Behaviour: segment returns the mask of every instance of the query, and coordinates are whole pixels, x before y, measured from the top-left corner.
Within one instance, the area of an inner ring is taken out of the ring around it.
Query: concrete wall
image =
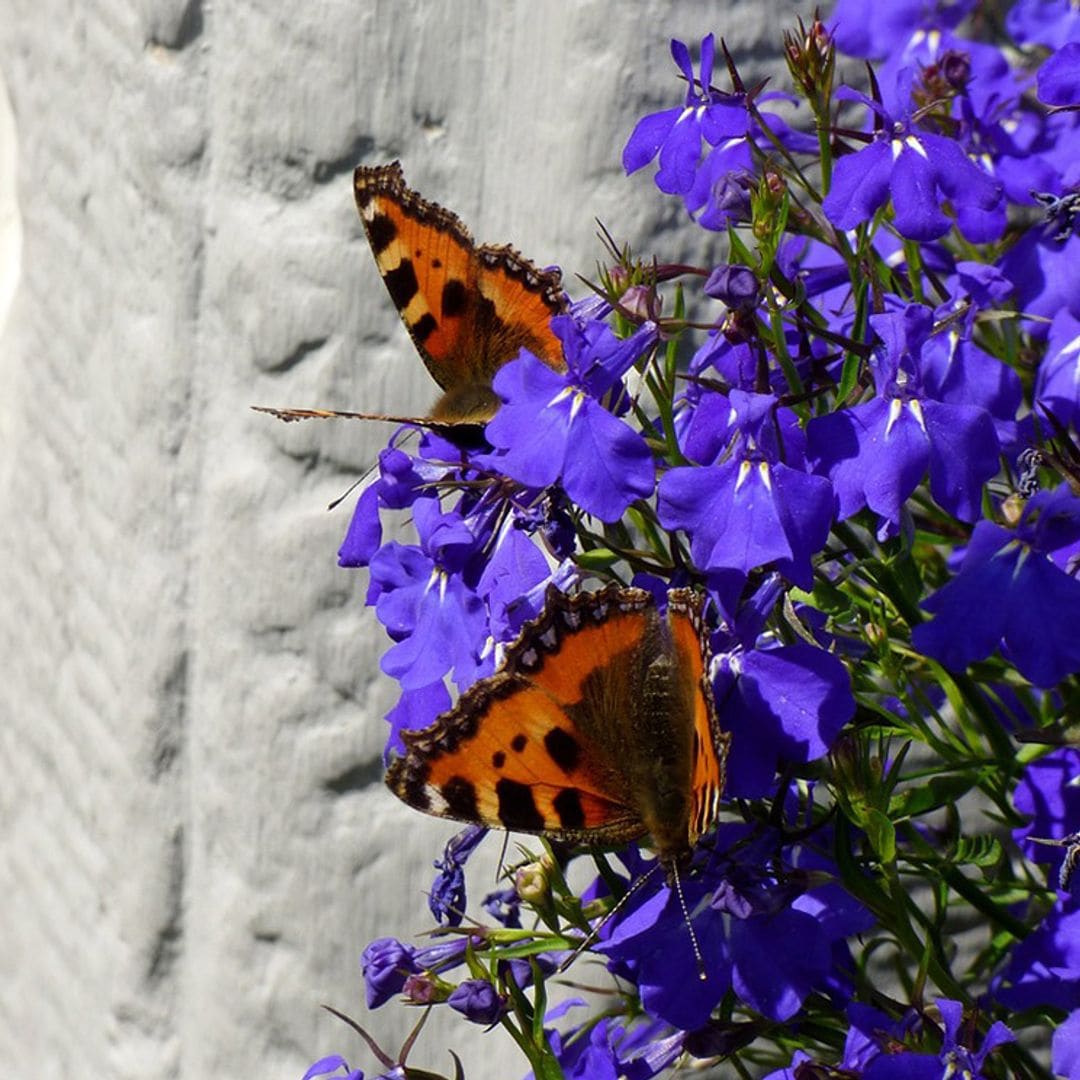
[[[340,1050],[371,1073],[376,1063],[356,1037],[317,1007],[329,1001],[394,1047],[416,1015],[393,1007],[366,1015],[357,961],[365,942],[384,933],[412,937],[428,925],[424,896],[432,858],[453,829],[400,806],[381,785],[382,718],[395,693],[376,665],[386,639],[362,600],[365,576],[337,569],[334,556],[349,513],[324,508],[369,466],[389,431],[374,425],[284,425],[247,411],[251,402],[416,411],[436,396],[381,287],[351,199],[352,166],[402,158],[411,184],[460,213],[481,240],[514,243],[535,260],[590,274],[599,255],[594,216],[631,242],[663,229],[666,254],[699,255],[675,205],[661,201],[646,176],[622,179],[618,151],[640,111],[678,100],[666,38],[723,32],[752,75],[776,70],[779,28],[810,9],[777,0],[727,7],[701,3],[314,1],[295,5],[252,0],[4,0],[0,17],[0,71],[11,109],[0,108],[0,614],[0,1076],[105,1078],[297,1077],[314,1057]],[[451,1038],[472,1078],[521,1075],[525,1067],[498,1039],[454,1026]],[[438,1028],[417,1046],[414,1064],[449,1069]]]

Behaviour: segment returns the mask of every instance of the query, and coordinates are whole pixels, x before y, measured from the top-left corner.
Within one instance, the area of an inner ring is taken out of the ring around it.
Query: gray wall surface
[[[366,1013],[357,957],[373,936],[413,938],[430,924],[425,901],[433,857],[455,829],[401,806],[381,784],[381,751],[395,686],[377,670],[386,637],[362,602],[367,576],[335,566],[351,503],[328,515],[325,506],[370,466],[390,430],[379,425],[281,424],[247,410],[250,403],[419,411],[436,396],[381,286],[351,198],[352,167],[401,157],[410,184],[459,213],[480,240],[514,244],[540,264],[561,263],[573,294],[601,256],[593,219],[598,216],[621,238],[674,258],[704,257],[677,204],[660,199],[646,173],[623,179],[618,153],[639,114],[680,100],[666,41],[725,34],[750,79],[778,71],[779,31],[811,7],[789,3],[435,2],[364,0],[277,4],[264,0],[1,0],[0,75],[11,108],[0,107],[0,657],[0,1075],[50,1078],[298,1078],[313,1058],[338,1050],[371,1075],[380,1070],[359,1039],[317,1006],[325,1001],[351,1014],[393,1050],[417,1015],[398,1006]],[[459,1050],[470,1078],[523,1075],[526,1067],[501,1037],[457,1024],[431,1028],[415,1049],[413,1064],[449,1071],[446,1044]],[[488,889],[499,846],[494,839],[474,892]]]

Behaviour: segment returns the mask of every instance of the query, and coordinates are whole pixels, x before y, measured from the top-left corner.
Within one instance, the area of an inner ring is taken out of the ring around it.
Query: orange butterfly
[[[412,807],[437,816],[586,844],[622,844],[650,833],[661,864],[670,877],[717,818],[730,736],[719,729],[708,672],[710,655],[702,619],[702,597],[687,588],[669,591],[667,619],[660,617],[650,592],[610,585],[599,591],[569,597],[551,587],[543,611],[508,648],[499,671],[471,686],[453,707],[424,730],[402,732],[407,753],[391,762],[386,781],[393,792]]]
[[[558,371],[566,369],[560,345],[549,325],[550,317],[566,310],[559,270],[540,270],[511,247],[477,246],[458,217],[407,187],[398,161],[387,165],[356,168],[354,175],[355,198],[379,272],[426,367],[444,392],[427,418],[313,409],[254,408],[285,420],[336,417],[416,423],[450,432],[456,427],[475,428],[492,418],[500,403],[490,384],[496,372],[524,347]]]

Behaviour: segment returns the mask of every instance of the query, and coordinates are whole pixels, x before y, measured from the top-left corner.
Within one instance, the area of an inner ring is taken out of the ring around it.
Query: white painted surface
[[[670,235],[680,210],[657,195],[646,175],[623,179],[618,153],[639,112],[679,100],[666,38],[722,31],[743,58],[776,50],[776,37],[798,8],[780,0],[728,9],[719,27],[706,3],[445,3],[321,0],[309,3],[6,0],[0,23],[0,72],[10,94],[12,124],[0,108],[0,888],[0,1076],[119,1078],[298,1077],[314,1057],[340,1050],[371,1074],[377,1065],[356,1037],[317,1008],[324,1000],[350,1013],[393,1048],[417,1015],[393,1006],[366,1014],[357,957],[371,937],[424,930],[431,859],[453,830],[400,806],[380,784],[384,714],[395,693],[376,665],[386,639],[362,601],[366,577],[337,569],[334,556],[349,513],[323,510],[372,460],[387,432],[372,425],[281,425],[247,410],[250,403],[422,409],[436,395],[385,297],[351,200],[352,166],[402,158],[410,184],[458,212],[482,241],[513,242],[537,262],[591,275],[599,253],[594,216],[634,243],[662,227],[660,254],[703,257],[692,232]],[[453,1023],[422,1038],[413,1063],[448,1070],[447,1043],[461,1052],[469,1078],[522,1075],[526,1068],[501,1039]]]

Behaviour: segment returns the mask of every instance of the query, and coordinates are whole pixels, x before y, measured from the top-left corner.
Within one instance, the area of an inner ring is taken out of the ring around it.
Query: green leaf
[[[889,864],[895,861],[896,855],[896,838],[894,825],[886,814],[874,808],[867,808],[861,815],[860,825],[867,835],[873,849],[882,863]]]
[[[976,786],[976,780],[969,772],[933,776],[926,780],[912,782],[889,801],[889,816],[893,819],[917,817],[954,803]]]
[[[1003,848],[997,837],[987,835],[971,837],[961,837],[951,852],[951,861],[957,865],[969,864],[984,868],[998,866],[1003,856]]]

